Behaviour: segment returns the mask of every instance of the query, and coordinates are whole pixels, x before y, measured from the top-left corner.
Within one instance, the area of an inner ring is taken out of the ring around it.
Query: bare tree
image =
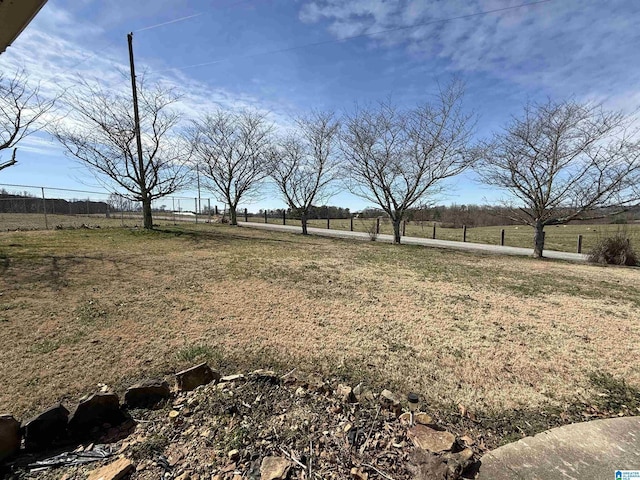
[[[591,219],[619,213],[639,199],[637,188],[640,177],[640,145],[636,131],[630,131],[630,119],[618,112],[607,112],[597,105],[583,104],[573,101],[549,102],[527,105],[521,118],[515,118],[485,146],[478,171],[484,183],[508,191],[514,199],[502,202],[508,209],[506,214],[509,219],[534,227],[534,257],[543,256],[545,226],[565,224],[574,219]]]
[[[341,137],[341,148],[346,159],[344,172],[348,187],[351,192],[377,204],[391,218],[394,229],[394,243],[401,243],[400,226],[405,215],[410,208],[442,192],[444,188],[443,181],[463,172],[473,163],[474,157],[469,146],[473,130],[472,117],[462,111],[463,85],[454,81],[445,89],[441,90],[433,103],[426,103],[408,111],[401,111],[389,102],[379,104],[378,108],[358,109],[347,118],[345,128]]]
[[[337,179],[339,162],[337,158],[337,140],[339,132],[339,124],[335,119],[332,113],[314,112],[310,115],[297,120],[298,131],[281,140],[271,153],[270,174],[284,200],[291,209],[301,215],[302,233],[307,236],[307,222],[309,211],[313,204],[327,199],[334,193],[331,189],[331,184]]]
[[[207,179],[207,187],[220,197],[229,207],[230,221],[231,225],[237,225],[237,208],[240,201],[254,198],[267,174],[265,168],[272,127],[263,114],[251,111],[233,112],[219,110],[194,122],[190,132],[190,136],[193,147],[195,161]]]
[[[130,212],[134,210],[134,203],[128,198],[116,193],[111,193],[108,198],[107,202],[111,209],[115,212]]]
[[[47,99],[41,93],[39,87],[29,87],[28,78],[24,71],[19,71],[10,78],[0,75],[0,156],[3,150],[13,149],[10,160],[0,163],[0,170],[16,164],[16,145],[27,136],[43,128],[46,123],[44,117],[54,106],[57,98]]]
[[[147,86],[143,79],[138,87],[142,144],[142,169],[139,164],[137,153],[135,124],[130,96],[116,91],[106,91],[99,86],[84,82],[76,87],[66,100],[72,109],[68,117],[52,131],[69,154],[91,169],[106,187],[134,201],[142,202],[145,229],[153,228],[151,205],[154,200],[171,194],[184,187],[189,179],[189,171],[186,166],[190,153],[188,146],[175,131],[179,117],[170,107],[178,98],[173,91],[159,86]]]

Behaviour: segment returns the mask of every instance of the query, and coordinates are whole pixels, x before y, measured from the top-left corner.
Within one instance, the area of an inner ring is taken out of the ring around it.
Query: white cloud
[[[324,22],[330,34],[339,39],[355,35],[427,23],[423,26],[368,37],[372,44],[380,48],[403,47],[415,60],[444,59],[450,69],[469,73],[481,72],[531,88],[539,88],[550,94],[585,96],[605,96],[628,90],[640,82],[640,71],[632,66],[638,62],[637,47],[640,42],[640,32],[635,21],[640,13],[640,3],[617,0],[602,2],[597,0],[575,1],[556,1],[505,11],[442,22],[436,21],[522,4],[515,0],[422,0],[371,1],[359,0],[315,0],[302,6],[299,15],[301,21],[309,23]]]
[[[48,5],[16,42],[0,58],[0,67],[6,74],[24,69],[33,85],[38,85],[43,95],[53,98],[65,91],[72,91],[80,79],[98,82],[105,90],[119,90],[130,96],[129,66],[126,46],[106,41],[100,37],[101,30],[93,25],[73,16],[68,12],[53,5]],[[207,111],[219,107],[227,109],[256,109],[270,116],[272,122],[286,126],[290,121],[277,105],[250,95],[221,88],[213,88],[204,82],[192,78],[187,73],[175,70],[167,70],[156,74],[139,60],[136,71],[146,76],[148,82],[173,87],[182,97],[174,107],[187,118],[194,118]]]

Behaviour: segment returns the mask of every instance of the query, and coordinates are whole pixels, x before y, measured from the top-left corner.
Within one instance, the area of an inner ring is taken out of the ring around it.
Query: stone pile
[[[473,478],[479,452],[473,450],[473,440],[468,436],[459,437],[438,427],[429,415],[420,411],[412,415],[403,410],[403,399],[387,389],[377,394],[361,383],[353,387],[316,378],[297,378],[294,372],[281,376],[272,371],[258,370],[250,373],[222,376],[204,363],[176,374],[173,389],[162,379],[142,382],[125,391],[123,405],[119,404],[117,394],[110,392],[99,392],[84,399],[70,412],[62,405],[56,405],[20,426],[16,420],[0,416],[0,451],[6,456],[15,454],[22,434],[24,454],[73,441],[77,451],[92,448],[94,442],[109,443],[113,455],[101,465],[75,465],[37,472],[37,478],[80,478],[111,480],[126,478],[141,480],[160,478],[182,480],[274,480],[318,478],[363,480],[386,479],[431,479],[436,480]],[[8,472],[16,478],[36,478],[15,461]],[[128,423],[128,430],[119,427],[119,437],[113,429]]]

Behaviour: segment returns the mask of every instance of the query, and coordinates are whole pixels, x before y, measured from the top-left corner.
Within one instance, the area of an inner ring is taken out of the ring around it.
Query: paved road
[[[534,250],[525,248],[504,246],[452,241],[405,236],[401,238],[404,244],[428,246],[433,247],[474,251],[497,254],[523,256],[532,256]],[[314,235],[344,238],[349,238],[361,240],[370,241],[369,233],[337,230],[308,227],[308,232]],[[238,222],[240,226],[277,231],[283,231],[295,233],[301,233],[301,227],[297,226],[292,226],[251,222]],[[544,256],[548,258],[572,261],[583,262],[587,260],[586,255],[580,254],[545,250]],[[376,241],[391,243],[393,242],[393,235],[379,234]]]
[[[616,470],[640,470],[640,416],[597,420],[555,428],[501,447],[484,455],[477,480],[550,480],[563,479],[586,480],[614,480]]]

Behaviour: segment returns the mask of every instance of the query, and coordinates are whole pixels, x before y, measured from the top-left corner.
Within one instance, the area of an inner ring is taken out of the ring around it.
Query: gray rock
[[[62,404],[56,404],[39,414],[25,422],[22,427],[24,433],[25,449],[33,451],[46,449],[64,442],[67,436],[67,421],[69,412]]]
[[[125,393],[124,402],[129,408],[146,408],[155,406],[160,402],[170,397],[170,389],[167,381],[156,379],[141,382],[129,387]]]
[[[261,480],[284,480],[287,476],[291,464],[287,459],[280,457],[265,457],[262,462],[260,469],[261,476]]]
[[[81,400],[70,416],[68,425],[71,432],[78,437],[90,433],[91,428],[103,426],[101,424],[108,423],[112,425],[121,423],[125,417],[120,409],[118,396],[114,393],[109,392],[105,393],[100,392]]]
[[[21,439],[20,423],[11,415],[0,415],[0,463],[6,458],[10,457],[19,451]]]
[[[393,412],[398,416],[401,414],[402,410],[399,397],[398,397],[392,392],[386,389],[381,392],[379,399],[382,406],[387,409]]]
[[[177,373],[176,374],[176,383],[179,390],[184,391],[189,391],[194,389],[201,385],[205,385],[214,381],[216,382],[220,380],[220,374],[216,371],[211,369],[206,363],[203,363]]]

